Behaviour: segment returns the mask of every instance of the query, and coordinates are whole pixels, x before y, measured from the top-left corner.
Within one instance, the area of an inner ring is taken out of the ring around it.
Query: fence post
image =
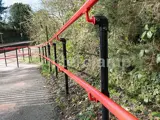
[[[19,64],[18,53],[17,49],[16,47],[16,52],[17,64],[18,69],[19,68]]]
[[[30,56],[31,62],[32,60],[32,52],[31,48],[29,48]]]
[[[25,60],[24,57],[24,48],[22,48],[23,60]]]
[[[49,40],[48,31],[48,27],[46,25],[46,40],[48,41]]]
[[[55,63],[58,63],[57,58],[57,49],[56,51],[57,47],[56,49],[56,43],[53,43],[54,51],[54,55]],[[58,77],[58,69],[56,65],[55,64],[56,77]]]
[[[51,60],[51,54],[50,45],[48,43],[48,56]],[[52,65],[50,61],[50,72],[52,72]]]
[[[106,17],[102,16],[95,16],[96,20],[96,24],[99,25],[99,29],[100,43],[100,51],[101,67],[101,89],[102,93],[109,97],[108,82],[108,66],[107,62],[108,58],[108,19]],[[109,112],[105,106],[102,106],[102,120],[109,120]]]
[[[30,50],[28,46],[28,54],[29,64],[31,62],[30,59]]]
[[[43,55],[44,57],[44,46],[42,46],[42,53],[43,57],[42,55],[43,63],[44,65],[45,63],[45,61]]]
[[[40,47],[38,47],[39,49],[39,55],[40,63],[42,61],[41,58],[41,51]]]
[[[45,50],[46,54],[45,54],[47,58],[48,56],[49,57],[49,49],[50,45],[49,47],[48,44],[45,46]],[[47,43],[49,39],[48,31],[48,27],[46,25],[46,39]],[[47,59],[46,61],[46,65],[48,63]],[[47,57],[47,49],[48,51],[48,55]]]
[[[44,46],[45,52],[45,56],[48,57],[47,54],[47,46]],[[46,58],[46,60],[46,65],[48,62]]]
[[[6,55],[6,51],[4,47],[4,52],[5,64],[7,68],[7,62]]]
[[[67,66],[67,57],[66,44],[66,39],[62,38],[59,40],[61,41],[63,45],[63,49],[64,63],[64,68],[67,69],[68,69]],[[65,81],[66,93],[68,96],[69,92],[68,81],[68,75],[65,74]]]

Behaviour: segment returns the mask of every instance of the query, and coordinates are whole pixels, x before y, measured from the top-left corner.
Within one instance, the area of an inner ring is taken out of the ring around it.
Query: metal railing
[[[107,65],[108,53],[108,21],[106,17],[102,16],[95,16],[91,18],[89,16],[89,10],[99,1],[97,0],[87,0],[85,3],[71,18],[52,38],[48,40],[48,36],[47,27],[46,30],[47,42],[44,43],[39,45],[33,46],[38,48],[40,62],[47,63],[51,64],[50,65],[50,71],[52,71],[52,65],[55,65],[56,75],[57,77],[59,71],[64,73],[65,77],[65,86],[67,96],[69,94],[69,90],[68,77],[69,77],[82,87],[82,88],[86,90],[87,93],[90,101],[100,102],[102,105],[102,120],[109,120],[109,111],[119,119],[122,120],[138,120],[136,117],[124,109],[119,105],[109,98],[108,83],[108,69]],[[89,84],[84,80],[74,74],[67,69],[67,57],[66,42],[67,42],[65,38],[59,38],[59,37],[63,31],[64,31],[78,19],[83,15],[87,16],[86,17],[86,21],[93,24],[93,25],[97,25],[99,26],[100,46],[100,59],[104,61],[103,66],[101,66],[101,92]],[[59,65],[57,62],[57,56],[56,43],[53,43],[53,39],[54,41],[55,39],[61,41],[63,46],[64,66]],[[54,62],[51,58],[51,47],[55,48],[54,49]],[[28,48],[28,55],[30,61],[31,59],[31,50],[29,46]],[[17,59],[18,57],[17,48],[16,49],[16,57]],[[4,50],[4,56],[6,59],[6,55]],[[18,58],[17,60],[17,66],[19,67],[18,61]],[[24,51],[23,53],[23,57],[25,55]]]

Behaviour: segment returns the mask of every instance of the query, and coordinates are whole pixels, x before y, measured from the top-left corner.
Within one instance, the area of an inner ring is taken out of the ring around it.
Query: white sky
[[[13,5],[13,4],[18,2],[19,3],[29,4],[32,8],[34,10],[38,10],[40,7],[40,0],[2,0],[2,1],[4,4],[4,6],[8,6]]]

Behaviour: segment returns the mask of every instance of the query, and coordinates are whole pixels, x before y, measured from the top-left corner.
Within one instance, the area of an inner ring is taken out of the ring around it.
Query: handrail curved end
[[[93,15],[91,19],[89,16],[89,14],[87,10],[85,13],[86,17],[86,21],[93,24],[94,26],[96,23],[96,19]]]

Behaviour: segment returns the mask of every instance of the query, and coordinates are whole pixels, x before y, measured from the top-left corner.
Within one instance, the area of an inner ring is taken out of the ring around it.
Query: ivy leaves
[[[157,54],[156,61],[157,65],[158,64],[160,63],[160,54]]]
[[[148,55],[151,51],[148,49],[144,49],[146,50],[140,50],[139,56],[141,59],[144,55]]]
[[[152,37],[153,39],[157,31],[157,26],[154,25],[149,27],[149,26],[147,23],[144,28],[144,31],[142,35],[141,36],[141,40],[144,41],[148,41],[152,40]]]
[[[150,50],[146,49],[147,50],[141,50],[139,54],[140,59],[141,58],[148,54],[149,54]],[[160,54],[157,54],[156,57],[156,63],[159,64],[160,62]]]
[[[160,118],[160,112],[152,112],[152,116],[158,119]]]
[[[145,50],[141,50],[139,54],[139,57],[143,57],[145,53]]]

